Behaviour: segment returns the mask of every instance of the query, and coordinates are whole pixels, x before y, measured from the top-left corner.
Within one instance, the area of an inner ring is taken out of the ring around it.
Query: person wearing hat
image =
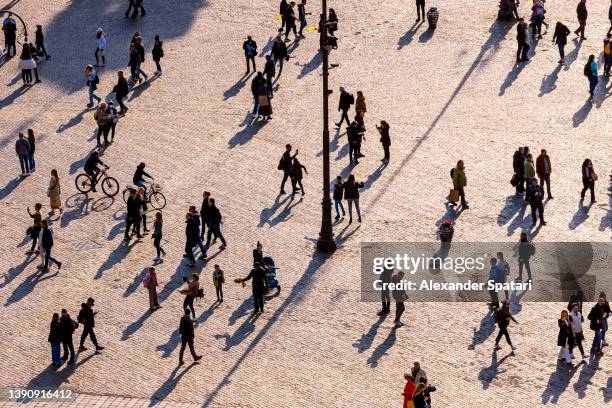
[[[197,355],[194,348],[194,336],[195,338],[193,323],[192,319],[190,317],[190,311],[187,307],[184,310],[184,315],[181,317],[179,327],[179,332],[181,336],[181,346],[179,356],[179,366],[184,364],[183,358],[185,349],[187,344],[189,345],[189,348],[194,361],[199,361],[202,357],[202,355]]]
[[[47,60],[51,58],[51,57],[47,52],[44,43],[44,35],[42,31],[42,25],[36,25],[37,29],[35,32],[35,41],[36,49],[37,53],[41,53],[41,55],[44,55]]]
[[[95,317],[98,312],[95,312],[91,309],[94,305],[94,298],[88,298],[86,303],[82,303],[80,311],[77,318],[78,322],[83,325],[83,330],[80,341],[79,352],[88,350],[84,346],[84,342],[89,334],[91,340],[95,347],[96,351],[100,351],[105,348],[98,344],[97,339],[94,332],[95,322]]]

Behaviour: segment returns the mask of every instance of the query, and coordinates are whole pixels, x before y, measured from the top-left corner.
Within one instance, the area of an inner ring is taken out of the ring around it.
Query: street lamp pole
[[[322,13],[320,17],[320,50],[322,57],[323,91],[323,186],[322,215],[321,228],[317,242],[317,251],[320,252],[330,253],[336,251],[336,244],[333,238],[332,217],[332,208],[330,196],[330,158],[329,143],[330,143],[328,122],[329,120],[329,98],[328,75],[329,77],[327,38],[327,0],[322,0]]]

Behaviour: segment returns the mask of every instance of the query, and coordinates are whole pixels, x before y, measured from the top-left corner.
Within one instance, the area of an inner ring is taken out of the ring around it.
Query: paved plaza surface
[[[277,29],[277,1],[146,0],[147,16],[133,21],[123,17],[127,1],[20,1],[7,4],[27,21],[30,29],[42,23],[51,60],[38,64],[42,83],[23,89],[15,58],[0,67],[0,139],[0,296],[2,319],[0,334],[0,386],[71,387],[82,394],[72,406],[109,406],[308,407],[393,407],[402,404],[403,374],[418,359],[438,390],[431,395],[434,407],[540,406],[601,407],[612,399],[612,365],[609,353],[566,371],[557,369],[557,319],[563,303],[525,303],[513,309],[519,324],[509,326],[517,351],[512,355],[507,345],[492,355],[497,330],[483,303],[408,303],[404,327],[392,331],[392,318],[377,320],[378,304],[360,303],[360,242],[365,241],[433,241],[438,223],[454,214],[443,205],[450,187],[449,170],[460,158],[466,162],[468,209],[456,217],[455,241],[517,241],[521,230],[531,227],[530,209],[521,206],[510,184],[513,153],[519,145],[548,150],[553,166],[552,185],[554,199],[546,203],[547,226],[532,232],[533,241],[610,241],[612,234],[608,175],[612,167],[610,82],[602,77],[592,104],[582,69],[589,54],[599,55],[608,26],[606,1],[590,1],[586,42],[568,42],[566,66],[560,68],[551,32],[558,18],[575,30],[575,1],[547,1],[549,32],[537,44],[531,63],[515,66],[516,25],[496,21],[497,1],[471,3],[460,0],[439,1],[440,21],[434,33],[415,23],[414,1],[365,2],[355,1],[331,2],[339,17],[339,48],[331,53],[330,62],[341,64],[331,70],[331,176],[350,174],[346,134],[333,131],[339,85],[367,97],[365,157],[352,173],[366,184],[361,195],[363,223],[333,225],[339,249],[329,258],[313,252],[320,224],[321,178],[321,69],[317,34],[309,31],[303,41],[289,44],[291,59],[285,65],[273,101],[273,120],[249,125],[252,100],[241,45],[249,33],[266,52]],[[125,205],[119,196],[109,200],[102,193],[78,194],[73,182],[95,142],[94,111],[87,108],[84,66],[94,61],[96,27],[108,31],[107,66],[99,70],[98,95],[109,97],[119,69],[128,72],[128,45],[133,32],[140,32],[147,48],[146,73],[155,71],[149,53],[156,33],[164,40],[163,75],[134,88],[126,102],[130,112],[118,122],[115,142],[101,156],[122,186],[129,185],[136,165],[143,160],[167,195],[163,246],[169,254],[158,268],[162,309],[150,315],[142,280],[154,254],[151,237],[123,244]],[[48,330],[52,314],[66,307],[74,318],[89,295],[96,299],[96,333],[104,351],[80,353],[76,368],[51,369]],[[54,255],[65,263],[59,272],[38,273],[37,260],[24,255],[30,244],[24,233],[31,222],[25,208],[42,201],[44,215],[49,210],[46,192],[51,168],[59,170],[65,213],[53,219]],[[202,190],[210,190],[223,215],[227,248],[211,247],[208,261],[190,269],[183,259],[184,215],[189,205],[200,206]],[[279,266],[280,296],[267,300],[263,315],[252,319],[251,291],[232,281],[249,273],[252,250],[259,239]],[[196,306],[196,350],[204,356],[200,363],[177,367],[180,339],[177,330],[182,311],[181,278],[199,271],[206,295]],[[287,142],[293,145],[306,169],[304,197],[277,196],[282,173],[275,168]],[[35,174],[21,181],[13,145],[18,133],[32,127],[38,136]],[[596,184],[597,204],[580,207],[581,163],[588,156],[601,178]],[[391,125],[391,163],[379,168],[382,151],[374,125],[383,118]],[[212,265],[218,262],[226,272],[225,302],[213,308]],[[320,2],[308,1],[309,25],[317,25]],[[518,11],[527,17],[530,8],[525,0]],[[593,338],[587,326],[587,347]],[[262,52],[256,63],[263,70]]]

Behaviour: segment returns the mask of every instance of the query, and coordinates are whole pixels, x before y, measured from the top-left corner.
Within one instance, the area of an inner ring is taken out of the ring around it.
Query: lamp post
[[[11,14],[19,19],[22,24],[24,28],[24,33],[25,41],[23,42],[27,42],[28,40],[28,34],[27,25],[26,25],[24,20],[17,14],[14,12],[10,10],[0,10],[0,16],[2,16],[6,13],[7,13]]]
[[[323,91],[323,191],[321,228],[317,242],[317,251],[320,252],[330,253],[336,251],[336,244],[333,238],[333,234],[330,192],[330,174],[329,129],[328,125],[329,117],[329,95],[328,78],[329,74],[328,59],[327,34],[327,4],[326,0],[322,0],[322,13],[320,17],[320,50],[322,57]]]

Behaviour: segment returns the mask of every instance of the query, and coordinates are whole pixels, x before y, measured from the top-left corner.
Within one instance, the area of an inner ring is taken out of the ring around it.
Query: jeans
[[[382,290],[381,293],[382,311],[388,313],[390,312],[390,291],[388,290]]]
[[[597,75],[592,75],[588,77],[589,83],[589,92],[592,96],[594,93],[594,91],[598,83],[598,79]]]
[[[342,214],[345,215],[345,211],[341,199],[334,199],[334,203],[336,212],[338,217],[340,216],[340,209],[342,210]]]
[[[183,304],[183,309],[185,309],[189,308],[191,311],[193,319],[195,319],[195,312],[193,304],[194,300],[194,297],[190,295],[186,295]]]
[[[283,172],[283,179],[282,181],[280,190],[283,192],[284,192],[284,187],[286,182],[289,177],[289,170],[284,169]]]
[[[537,220],[536,212],[539,212],[539,218],[541,222],[544,222],[544,209],[543,204],[541,201],[537,202],[534,202],[535,200],[531,202],[530,207],[531,205],[532,220],[533,224],[536,224]]]
[[[252,115],[254,115],[254,116],[258,114],[259,103],[258,99],[258,95],[254,95],[254,105]]]
[[[75,354],[75,353],[72,336],[68,338],[62,339],[63,350],[63,354],[62,359],[68,359],[69,356],[69,361],[70,363],[74,362]]]
[[[197,244],[200,249],[201,253],[201,255],[205,257],[207,252],[206,253],[206,248],[203,244],[203,241],[200,235],[198,235],[197,240]]]
[[[30,171],[29,166],[29,162],[28,155],[20,155],[19,157],[21,169],[22,174],[29,173]]]
[[[154,60],[155,64],[156,64],[156,68],[157,72],[161,73],[162,71],[161,64],[160,66],[160,61],[158,60]]]
[[[524,59],[524,60],[528,59],[528,52],[530,48],[529,44],[526,42],[518,42],[518,46],[516,56],[517,61]]]
[[[558,46],[560,57],[560,58],[564,59],[565,57],[565,51],[564,53],[565,44],[563,44],[559,43]]]
[[[59,266],[60,264],[60,262],[55,259],[56,258],[51,257],[51,248],[45,248],[45,257],[44,268],[47,269],[48,267],[49,261],[51,261]]]
[[[299,35],[301,38],[303,35],[303,29],[307,26],[307,22],[304,18],[303,20],[300,20],[300,24]]]
[[[189,337],[181,336],[181,346],[179,356],[179,361],[183,361],[184,352],[187,344],[189,345],[189,348],[193,358],[194,358],[195,361],[196,355],[194,347],[194,339],[193,337]]]
[[[577,332],[574,340],[570,346],[570,354],[574,353],[573,352],[574,346],[577,346],[582,355],[585,355],[584,350],[582,344],[583,339],[582,332],[578,333]]]
[[[110,131],[111,128],[109,124],[103,126],[99,126],[96,138],[97,140],[97,144],[100,145],[101,143],[101,137],[103,134],[105,144],[109,143],[108,142],[108,135]]]
[[[89,326],[84,326],[80,341],[80,347],[83,347],[85,339],[87,338],[87,335],[89,335],[92,342],[97,349],[99,347],[95,334],[93,330],[93,327]]]
[[[35,170],[35,160],[34,153],[32,153],[28,155],[28,162],[30,170],[31,171]]]
[[[195,263],[195,259],[193,251],[193,247],[195,244],[195,243],[188,240],[186,243],[185,248],[185,252],[189,260],[193,263]]]
[[[356,212],[358,216],[358,219],[361,223],[361,216],[359,204],[359,199],[347,199],[348,204],[349,208],[349,214],[351,221],[352,219],[352,213],[353,203],[354,203],[356,210]]]
[[[161,244],[161,238],[159,237],[155,237],[153,241],[154,246],[156,249],[157,257],[159,258],[162,251]]]
[[[602,347],[602,339],[603,335],[601,329],[594,331],[594,337],[591,348],[595,350],[595,352],[600,352]]]
[[[48,60],[49,56],[45,48],[44,44],[36,44],[36,47],[37,53],[41,51],[42,49],[42,53]]]
[[[95,94],[93,84],[91,84],[88,89],[89,99],[89,103],[93,105],[93,101],[94,97],[98,102],[102,99]]]
[[[284,58],[277,58],[275,55],[274,58],[273,56],[275,65],[276,65],[277,61],[279,64],[279,71],[276,76],[279,77],[282,72],[284,60]]]
[[[425,14],[425,1],[423,0],[417,0],[416,3],[417,10],[417,14],[419,21],[422,17],[423,20],[425,20],[426,15]]]
[[[208,248],[210,245],[211,238],[213,234],[217,237],[221,239],[223,245],[226,245],[226,242],[220,230],[220,224],[215,224],[211,223],[207,234],[206,248]]]
[[[115,98],[120,108],[120,112],[124,112],[128,109],[127,108],[123,102],[124,97],[118,97],[116,96]]]
[[[58,342],[51,343],[52,360],[53,364],[59,364],[61,363],[60,352],[60,347],[61,343],[59,342]]]
[[[607,318],[603,318],[605,319],[602,319],[602,342],[605,342],[605,335],[608,329],[608,325]]]

